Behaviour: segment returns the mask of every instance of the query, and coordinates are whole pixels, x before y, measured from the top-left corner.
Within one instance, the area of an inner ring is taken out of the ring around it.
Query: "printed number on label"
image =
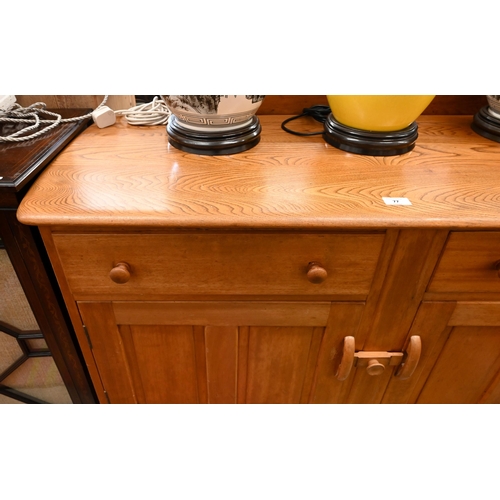
[[[382,198],[386,205],[412,205],[412,204],[408,198],[400,197],[384,197]]]

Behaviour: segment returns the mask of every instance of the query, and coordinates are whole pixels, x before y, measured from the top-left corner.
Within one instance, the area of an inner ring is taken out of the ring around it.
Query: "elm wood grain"
[[[314,332],[314,328],[302,327],[250,327],[248,345],[246,402],[257,404],[282,404],[291,403],[296,404],[300,402],[303,384],[306,374],[309,349]]]
[[[115,301],[112,306],[115,317],[119,324],[140,325],[178,325],[187,324],[200,326],[205,325],[225,327],[234,325],[257,326],[294,326],[298,324],[305,326],[322,326],[326,324],[330,311],[330,303],[307,302],[263,301],[205,301],[167,302],[161,301],[149,302],[144,300],[139,302],[129,301]]]
[[[447,300],[457,302],[477,301],[477,300],[486,302],[491,301],[500,301],[500,294],[496,293],[479,293],[475,292],[465,293],[452,293],[448,292],[444,293],[433,293],[426,292],[423,297],[423,301],[438,301]]]
[[[385,369],[383,373],[377,376],[372,376],[367,373],[365,368],[357,369],[354,374],[354,378],[351,389],[345,403],[352,404],[376,404],[380,403],[387,386],[394,376],[395,367],[389,367]]]
[[[384,238],[384,233],[366,234],[207,234],[145,234],[137,235],[115,234],[89,235],[54,234],[53,238],[70,288],[76,298],[128,298],[131,292],[141,293],[145,299],[151,294],[227,294],[229,289],[232,294],[277,294],[306,295],[367,294],[373,277]],[[328,278],[319,284],[311,284],[307,277],[309,262],[319,261],[328,271]],[[108,274],[120,261],[125,261],[130,268],[130,279],[124,284],[115,284]]]
[[[356,343],[356,349],[366,351],[389,351],[402,352],[405,346],[407,335],[420,304],[427,284],[446,239],[447,231],[411,230],[406,229],[399,232],[390,263],[381,289],[376,308],[369,316],[365,314]],[[378,403],[382,401],[387,386],[393,377],[395,369],[391,367],[381,375],[372,379],[364,370],[354,370],[352,386],[348,399],[348,403]]]
[[[470,404],[479,402],[500,369],[500,352],[498,347],[500,343],[500,325],[493,327],[486,327],[454,326],[442,351],[416,402],[424,404]]]
[[[187,154],[169,147],[164,127],[135,128],[122,122],[106,130],[91,126],[45,171],[19,209],[18,219],[27,224],[44,225],[93,226],[97,221],[102,228],[133,227],[144,229],[151,228],[316,229],[403,227],[495,228],[498,217],[500,146],[470,133],[469,116],[426,117],[419,130],[420,136],[414,151],[400,157],[362,157],[345,153],[325,144],[321,138],[305,139],[280,131],[280,116],[262,116],[263,133],[261,143],[247,152],[227,157],[207,157]],[[397,207],[385,206],[383,196],[409,198],[413,206]]]
[[[119,329],[120,337],[123,347],[124,352],[127,353],[128,368],[130,374],[130,378],[133,383],[133,387],[135,399],[135,402],[143,404],[147,402],[146,393],[141,378],[141,369],[138,358],[135,353],[134,336],[131,327],[128,325],[121,325]],[[113,400],[110,399],[108,393],[106,393],[106,402],[112,403],[116,401],[114,392],[112,395]],[[114,388],[111,386],[112,392]]]
[[[397,240],[378,300],[377,309],[371,317],[371,324],[368,332],[358,338],[357,343],[362,341],[358,348],[368,351],[402,351],[409,330],[424,294],[429,279],[438,259],[447,236],[447,230],[410,230],[406,229],[399,231]]]
[[[242,327],[218,326],[206,326],[205,332],[208,396],[208,403],[293,403],[306,402],[309,396],[323,329],[315,325],[326,325],[330,311],[330,304],[324,305],[276,302],[271,304],[261,303],[243,304],[211,303],[183,304],[193,311],[199,308],[199,314],[194,321],[199,324],[199,318],[205,318],[207,325],[246,325]],[[163,305],[153,305],[158,324],[165,323],[176,324],[180,322],[192,323],[192,315],[184,313],[185,309],[176,310],[177,303],[166,309]],[[123,311],[116,311],[116,322],[135,321]],[[147,304],[136,304],[137,309],[146,306],[142,313],[144,317],[152,316]],[[314,311],[321,307],[320,318]],[[205,314],[209,308],[212,312],[209,317]],[[162,314],[160,308],[167,312]]]
[[[237,382],[238,360],[238,327],[225,327],[207,326],[205,329],[205,336],[206,354],[208,403],[215,404],[233,404],[237,402]]]
[[[329,315],[338,311],[327,304],[323,307],[322,320],[318,321],[313,311],[311,318],[296,314],[293,322],[284,313],[293,309],[314,311],[315,304],[260,304],[251,304],[246,308],[250,315],[232,316],[232,303],[167,304],[92,302],[79,302],[78,306],[92,343],[92,349],[103,384],[111,403],[195,403],[199,402],[220,403],[298,403],[308,401],[325,325],[337,321]],[[186,314],[183,305],[194,311],[198,306],[201,314],[193,320],[190,314]],[[275,310],[274,320],[270,321],[265,307]],[[206,319],[206,325],[201,326],[199,318]],[[248,318],[250,325],[239,326]],[[242,304],[236,304],[236,311],[241,310]],[[126,307],[133,311],[127,314]],[[208,317],[206,310],[212,310]]]
[[[492,380],[488,388],[484,392],[482,396],[478,402],[480,404],[500,404],[500,369]]]
[[[193,327],[188,325],[165,326],[161,325],[120,325],[116,323],[111,302],[79,302],[79,308],[93,346],[92,351],[95,358],[103,384],[111,403],[147,403],[152,404],[199,403],[195,332]]]
[[[239,327],[238,337],[237,378],[237,399],[236,397],[237,404],[244,404],[247,400],[247,393],[246,395],[247,384],[248,364],[249,350],[248,346],[249,340],[249,327]]]
[[[309,403],[312,395],[314,381],[316,372],[318,368],[318,360],[322,342],[327,329],[330,322],[333,321],[333,315],[335,314],[330,304],[330,314],[325,328],[319,327],[314,328],[312,334],[310,346],[309,345],[308,358],[306,364],[306,368],[299,403],[304,404]],[[336,316],[335,320],[339,320],[339,316]]]
[[[447,324],[455,308],[455,304],[451,302],[423,302],[419,309],[408,336],[417,335],[422,339],[422,354],[416,369],[411,378],[403,380],[393,376],[390,381],[383,396],[382,403],[390,404],[401,403],[414,403],[417,399],[449,335],[451,328]]]
[[[500,259],[500,231],[483,232],[451,232],[441,259],[428,288],[428,292],[447,292],[500,293],[500,277],[498,276],[497,263]]]
[[[227,404],[236,402],[253,404],[274,403],[298,403],[308,396],[323,328],[284,327],[206,327],[204,331],[206,363],[206,382],[208,390],[207,403]],[[152,377],[150,373],[149,380],[156,385],[162,385],[163,376]],[[165,402],[167,398],[165,394],[155,402]],[[147,384],[148,376],[144,374],[142,381]],[[155,357],[159,357],[162,353],[154,353]]]
[[[361,350],[373,329],[373,319],[377,311],[380,310],[379,302],[381,294],[384,290],[384,285],[388,271],[392,261],[393,256],[399,237],[400,231],[396,229],[387,229],[386,235],[370,290],[368,297],[360,299],[354,297],[350,298],[352,302],[364,301],[365,304],[359,327],[356,334],[356,341]]]
[[[419,135],[417,141],[420,145],[440,143],[461,148],[465,145],[472,148],[473,151],[484,152],[490,152],[494,154],[497,149],[492,141],[487,139],[483,138],[473,131],[471,125],[474,116],[462,116],[454,115],[450,116],[440,115],[422,115],[417,122],[419,127],[418,131]],[[449,153],[454,153],[452,148]]]
[[[134,380],[134,387],[141,386],[145,399],[142,403],[153,404],[190,404],[199,403],[197,368],[194,329],[189,326],[169,326],[141,325],[139,326],[126,326],[130,329],[133,340],[133,349],[124,351],[128,359],[134,359],[134,364],[139,370],[139,380]],[[124,375],[125,363],[121,370],[114,373]],[[113,392],[109,390],[110,399],[113,404]],[[120,331],[124,327],[120,325]]]
[[[308,402],[319,404],[345,403],[353,383],[354,376],[352,375],[343,381],[339,381],[336,376],[343,350],[343,341],[346,336],[352,336],[356,338],[359,325],[363,311],[364,303],[332,303],[330,315],[321,343],[315,374]]]
[[[433,403],[466,404],[482,402],[500,402],[498,387],[500,366],[500,302],[487,304],[479,302],[464,304],[452,302],[424,302],[420,308],[409,335],[420,335],[422,339],[422,358],[412,378],[406,381],[395,379],[391,380],[382,402],[387,403]],[[479,311],[477,315],[470,314],[473,309]]]
[[[324,191],[315,191],[319,173],[328,160],[336,159],[335,168],[336,178],[328,180],[330,188],[336,182],[345,182],[345,200],[357,199],[371,190],[364,184],[367,171],[375,178],[376,170],[379,177],[378,182],[383,183],[387,189],[394,189],[392,183],[395,174],[418,186],[428,185],[432,200],[436,191],[438,200],[453,216],[443,217],[441,209],[437,219],[430,203],[422,213],[423,222],[406,227],[404,221],[391,226],[394,221],[390,216],[379,217],[377,211],[371,211],[370,216],[372,227],[381,232],[383,238],[377,261],[377,269],[372,276],[365,305],[352,303],[356,294],[346,297],[347,303],[333,303],[326,325],[320,326],[304,326],[304,318],[298,318],[297,324],[288,326],[265,324],[270,316],[264,313],[265,307],[262,303],[262,324],[253,326],[247,325],[230,325],[230,335],[236,334],[233,328],[237,328],[238,342],[223,337],[222,341],[216,342],[214,335],[209,342],[214,360],[224,360],[224,365],[219,367],[219,374],[215,373],[212,382],[219,380],[229,382],[215,393],[239,402],[266,402],[271,400],[301,402],[378,402],[391,395],[393,380],[391,371],[387,371],[379,377],[363,377],[359,371],[355,373],[339,386],[331,385],[328,375],[328,369],[334,370],[328,362],[333,360],[338,344],[345,335],[354,335],[361,349],[372,348],[376,350],[399,350],[403,348],[413,325],[417,325],[413,320],[446,239],[449,229],[456,225],[457,213],[454,195],[450,196],[442,194],[450,192],[450,186],[476,186],[483,183],[474,176],[480,177],[480,165],[483,160],[486,167],[485,177],[492,176],[497,173],[494,160],[498,150],[493,149],[484,141],[473,142],[469,133],[462,126],[468,125],[465,117],[429,118],[427,130],[428,142],[424,141],[417,155],[410,154],[405,158],[379,160],[370,158],[358,158],[333,152],[321,142],[311,142],[301,146],[304,150],[321,146],[323,153],[312,149],[303,157],[289,151],[291,145],[293,150],[299,151],[298,143],[291,139],[280,139],[276,128],[277,144],[275,150],[263,140],[264,149],[269,147],[268,154],[249,154],[242,158],[221,159],[218,163],[210,159],[182,157],[173,152],[165,151],[158,155],[159,150],[151,152],[150,156],[143,161],[130,150],[123,150],[124,164],[120,156],[112,160],[114,175],[118,181],[114,186],[128,190],[134,194],[131,198],[135,204],[139,201],[147,205],[143,212],[155,212],[167,199],[169,204],[176,198],[178,185],[172,184],[167,191],[163,191],[164,197],[157,206],[153,195],[153,203],[146,196],[148,184],[144,184],[142,195],[134,184],[138,181],[143,182],[142,171],[143,167],[154,172],[159,159],[168,158],[170,153],[178,159],[176,175],[180,174],[176,182],[182,177],[184,168],[193,168],[201,171],[209,165],[217,166],[220,177],[214,184],[210,184],[208,172],[204,172],[198,180],[201,184],[197,185],[195,178],[190,179],[193,196],[190,205],[195,210],[179,210],[179,220],[186,221],[182,234],[210,234],[212,228],[220,228],[224,230],[212,231],[212,236],[251,234],[256,237],[265,234],[279,233],[285,228],[279,218],[274,219],[275,225],[271,224],[266,211],[260,210],[260,217],[255,213],[255,220],[265,219],[253,227],[249,221],[248,231],[244,231],[245,226],[240,224],[246,217],[247,213],[234,211],[235,204],[227,204],[227,193],[238,193],[240,199],[239,203],[248,202],[248,197],[253,200],[264,192],[271,201],[281,200],[283,183],[288,183],[291,174],[283,177],[280,184],[277,183],[278,174],[304,168],[301,183],[297,183],[294,200],[300,199],[315,202],[310,205],[314,217],[303,227],[302,207],[284,211],[290,219],[290,234],[296,236],[304,233],[304,227],[308,227],[307,234],[336,233],[352,234],[352,231],[367,230],[363,217],[346,230],[344,216],[339,205],[332,204],[327,211],[311,197],[311,188],[315,195]],[[106,237],[106,231],[129,237],[131,231],[143,236],[156,232],[172,234],[179,229],[166,212],[162,212],[164,222],[157,221],[157,225],[151,225],[151,219],[146,218],[146,224],[142,225],[135,221],[133,215],[129,216],[114,209],[128,197],[122,198],[118,204],[116,196],[120,196],[118,188],[116,193],[108,193],[108,198],[104,197],[97,203],[90,195],[88,207],[78,205],[79,201],[70,194],[68,209],[69,218],[60,218],[50,207],[52,227],[47,229],[49,233],[54,228],[62,233],[81,232],[82,228],[95,227],[99,229],[92,232],[91,236],[98,240]],[[221,326],[185,324],[177,326],[186,327],[187,337],[193,339],[194,362],[189,367],[188,386],[198,386],[198,401],[209,401],[209,391],[217,390],[207,384],[207,328],[221,328]],[[449,332],[464,334],[464,329],[476,330],[490,327],[464,326],[449,326],[446,318],[446,325],[437,333],[438,339],[431,351],[426,351],[426,343],[423,344],[423,358],[428,360],[423,365],[415,387],[411,388],[411,399],[416,400],[426,373],[433,377],[435,373],[445,373],[448,377],[451,372],[447,364],[452,357],[445,355],[442,359],[438,355],[441,351],[445,353],[448,348],[442,349]],[[498,228],[497,211],[493,210],[495,206],[495,192],[491,199],[487,188],[484,196],[480,196],[464,210],[460,210],[460,217],[474,219],[477,228]],[[485,368],[487,372],[479,390],[473,389],[475,393],[482,392],[482,399],[494,400],[496,392],[495,381],[498,377],[499,370],[494,361]],[[245,188],[245,178],[237,174],[236,166],[259,175],[263,187],[258,190]],[[134,326],[140,332],[149,325],[122,325],[115,315],[111,322],[121,331],[122,341],[125,341],[127,328]],[[219,313],[223,316],[227,313],[233,291],[229,290],[226,295],[220,294],[221,309]],[[433,320],[430,312],[440,311],[441,319],[449,312],[447,305],[429,309],[423,317]],[[62,176],[49,179],[60,187],[62,192],[69,187],[66,183],[71,177]],[[76,224],[72,214],[72,209],[83,213],[87,210],[87,223]],[[89,171],[93,172],[89,178],[92,192],[98,180],[103,181],[93,166]],[[211,208],[217,206],[217,216],[201,209],[200,200],[202,204],[209,200]],[[166,333],[168,329],[177,327],[168,325],[150,325],[157,332],[161,332],[160,337]],[[93,162],[92,155],[89,150],[80,156],[82,164]],[[396,389],[392,401],[398,402],[409,397]],[[290,301],[290,296],[284,296],[281,291],[274,296],[274,302]],[[138,315],[144,318],[151,314],[148,310],[149,305],[145,303],[140,306],[145,309]],[[237,371],[237,380],[233,386],[233,375],[226,378],[220,375],[221,372],[232,374]],[[284,362],[275,366],[269,363],[272,356]],[[211,294],[200,294],[197,301],[204,302]],[[111,226],[106,223],[107,218],[111,213],[115,219]],[[74,300],[67,285],[64,291],[69,300]],[[129,370],[133,379],[135,364],[129,362]],[[482,369],[477,363],[478,355],[471,372]],[[438,385],[431,392],[436,394],[437,389],[444,390],[434,379],[433,384]],[[156,299],[161,295],[161,290],[150,295]],[[254,302],[263,298],[264,294],[252,297]],[[260,169],[261,163],[267,166],[268,173]],[[109,140],[113,140],[113,133],[105,132]],[[217,203],[212,200],[212,193],[217,193]],[[103,141],[99,155],[105,151],[105,143]],[[286,256],[293,248],[288,248],[281,254]],[[122,297],[128,300],[133,296],[132,292]],[[145,338],[145,350],[152,351]],[[270,385],[269,374],[274,377],[275,383]],[[436,171],[440,177],[438,182],[434,185]],[[59,257],[54,246],[54,257],[57,261]],[[297,299],[306,302],[298,291]],[[81,178],[75,184],[85,186]],[[217,346],[221,349],[220,353],[212,352]],[[210,323],[215,321],[208,316],[204,318]],[[80,167],[75,163],[73,167],[76,173]],[[206,225],[210,216],[214,219],[211,224]],[[233,362],[237,355],[237,365],[235,370]],[[246,294],[242,294],[237,301],[241,302]],[[313,298],[317,301],[323,295],[319,294]],[[187,186],[181,181],[183,193]],[[100,139],[96,136],[95,145],[99,144]],[[419,168],[427,160],[426,168]],[[59,263],[59,272],[64,272]],[[125,130],[125,135],[129,134],[131,130]],[[491,208],[489,216],[484,214]],[[290,377],[290,366],[294,373]],[[75,234],[75,240],[82,234]],[[129,168],[129,173],[121,174]],[[190,299],[195,299],[196,295],[191,295]],[[263,182],[272,179],[270,184]],[[131,237],[130,242],[138,241]],[[272,335],[273,331],[278,332],[276,336]],[[244,184],[238,184],[241,178]],[[223,212],[229,208],[232,212]],[[191,318],[185,318],[188,324]],[[436,372],[431,367],[438,367]],[[433,168],[432,163],[439,165]],[[78,146],[82,151],[82,143]],[[311,157],[315,157],[315,161],[311,161]],[[71,178],[70,184],[76,180]],[[96,208],[100,202],[100,210]],[[313,231],[309,232],[309,224]],[[235,389],[238,393],[233,397]],[[239,298],[237,294],[232,299]],[[268,394],[274,394],[271,399]],[[237,274],[233,272],[231,278]],[[110,227],[116,230],[109,231]],[[143,364],[138,362],[139,367]]]
[[[118,325],[114,321],[111,302],[96,302],[94,303],[83,303],[78,306],[92,346],[92,357],[94,357],[99,368],[99,375],[105,391],[100,402],[105,403],[109,397],[109,403],[137,403],[135,391],[123,346]]]
[[[448,324],[451,326],[495,326],[500,325],[500,311],[499,302],[477,302],[457,302],[453,314],[450,318]]]
[[[195,361],[197,369],[196,375],[197,379],[198,395],[198,400],[200,404],[207,404],[209,399],[208,384],[208,372],[206,339],[205,328],[201,326],[193,326],[195,356]],[[223,344],[227,347],[227,342]],[[220,355],[218,359],[221,359]],[[226,358],[227,360],[231,358]]]

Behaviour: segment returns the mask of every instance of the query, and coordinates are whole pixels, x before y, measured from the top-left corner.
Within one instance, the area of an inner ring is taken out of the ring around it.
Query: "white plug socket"
[[[0,111],[7,111],[15,104],[16,100],[15,96],[13,95],[0,95]]]
[[[93,111],[92,116],[94,123],[100,128],[105,128],[115,124],[116,118],[114,111],[110,108],[106,106],[103,106]]]

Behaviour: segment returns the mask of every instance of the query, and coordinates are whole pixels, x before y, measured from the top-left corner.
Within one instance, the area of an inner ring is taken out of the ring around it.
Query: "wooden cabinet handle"
[[[385,365],[380,362],[380,361],[376,359],[372,359],[368,361],[368,364],[366,368],[366,373],[371,376],[376,376],[382,374],[385,370]]]
[[[355,347],[355,338],[352,336],[346,336],[344,339],[343,349],[343,353],[341,361],[336,374],[336,378],[340,381],[347,379],[351,371],[352,367],[354,363]]]
[[[397,366],[395,376],[402,380],[408,379],[414,372],[419,362],[422,348],[421,338],[418,336],[411,336],[406,353],[400,352],[374,351],[355,351],[355,338],[347,335],[344,339],[342,357],[335,376],[338,380],[342,381],[348,378],[353,367],[361,368],[365,368],[368,375],[375,376],[382,374],[388,366]]]
[[[405,360],[398,368],[395,374],[399,379],[404,380],[408,379],[412,375],[416,368],[420,359],[422,347],[421,339],[420,336],[411,336],[409,344],[406,350],[407,356]]]
[[[327,277],[327,271],[317,262],[310,262],[307,273],[307,278],[311,283],[315,284],[319,284],[325,281]]]
[[[109,276],[112,281],[118,284],[124,284],[128,282],[131,276],[131,269],[129,264],[125,262],[118,262],[109,273]]]

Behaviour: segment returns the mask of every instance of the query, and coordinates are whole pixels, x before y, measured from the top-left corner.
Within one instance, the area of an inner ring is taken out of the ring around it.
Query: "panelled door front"
[[[355,302],[251,302],[247,301],[149,302],[85,302],[78,304],[105,390],[111,403],[335,403],[346,401],[349,384],[335,378],[339,350],[346,335],[355,335],[365,303]]]

